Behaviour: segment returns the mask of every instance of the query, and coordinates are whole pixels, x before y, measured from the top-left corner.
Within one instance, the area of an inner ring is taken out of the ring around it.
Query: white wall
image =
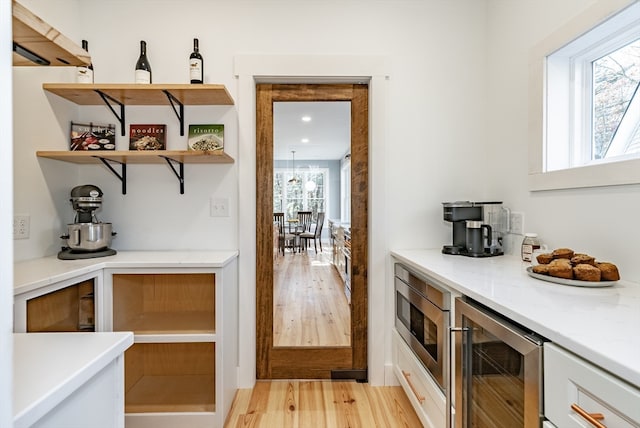
[[[640,229],[633,224],[640,207],[640,186],[635,185],[568,190],[529,192],[527,186],[528,80],[529,49],[544,39],[557,28],[589,7],[595,1],[579,0],[568,0],[560,2],[552,0],[524,0],[516,2],[505,0],[489,0],[488,75],[489,107],[487,149],[491,158],[491,176],[487,183],[490,197],[501,197],[514,209],[525,213],[525,230],[538,232],[543,240],[552,247],[569,247],[618,263],[623,278],[640,283],[640,266],[637,262],[636,244],[640,239]]]
[[[486,91],[485,4],[476,0],[444,1],[270,1],[138,1],[80,2],[65,0],[47,3],[32,1],[45,20],[68,7],[76,7],[82,19],[73,24],[78,39],[87,37],[94,64],[96,82],[131,82],[140,39],[146,39],[155,83],[187,81],[186,61],[193,37],[198,37],[205,60],[205,82],[225,84],[238,101],[238,86],[233,74],[233,59],[239,55],[386,55],[390,66],[390,79],[384,88],[386,104],[372,107],[385,114],[383,146],[374,149],[381,162],[372,171],[371,207],[385,220],[375,234],[386,238],[374,242],[378,254],[385,254],[390,247],[440,246],[450,238],[448,228],[441,221],[441,201],[465,198],[482,199],[486,183],[479,179],[485,160],[484,104]],[[66,135],[70,119],[114,122],[106,107],[79,108],[39,89],[43,81],[72,81],[72,73],[65,77],[52,70],[17,70],[15,90],[30,94],[30,101],[18,96],[15,101],[16,128],[28,130],[15,137],[16,158],[22,169],[16,175],[16,212],[31,214],[32,238],[16,244],[16,259],[26,259],[54,253],[61,242],[56,238],[73,216],[67,201],[70,188],[78,184],[94,183],[105,191],[105,206],[100,218],[113,223],[118,235],[113,245],[116,249],[243,248],[239,257],[251,259],[253,233],[239,243],[239,230],[252,229],[238,221],[254,221],[250,214],[242,216],[243,200],[256,198],[236,183],[254,183],[254,169],[238,167],[255,163],[255,148],[238,148],[238,140],[252,141],[253,129],[238,129],[235,109],[187,108],[188,123],[192,117],[226,124],[225,149],[238,161],[233,166],[187,166],[185,196],[177,195],[177,182],[166,166],[129,166],[129,193],[121,196],[117,180],[103,167],[79,167],[51,160],[36,160],[32,153],[37,149],[67,149]],[[176,136],[176,120],[169,108],[128,108],[128,122],[167,123],[170,149],[185,143]],[[231,198],[231,217],[225,220],[208,218],[208,200],[212,195]],[[369,302],[375,310],[391,311],[384,305],[388,294],[377,289]],[[240,288],[243,298],[254,299],[254,288],[250,274]],[[371,355],[389,345],[383,333],[378,333]],[[380,379],[381,364],[370,367],[373,379]],[[118,138],[118,148],[126,148],[126,139]],[[375,175],[388,169],[384,182]],[[253,340],[250,325],[245,343]],[[240,371],[252,369],[250,360]],[[252,319],[240,318],[249,325]]]
[[[205,81],[225,84],[238,103],[239,85],[233,74],[234,57],[242,55],[382,55],[388,59],[390,77],[384,89],[386,104],[372,107],[385,113],[384,146],[374,148],[384,162],[372,170],[372,207],[382,219],[374,245],[390,248],[439,247],[450,240],[450,226],[442,221],[441,201],[496,199],[525,214],[525,229],[538,232],[550,246],[567,246],[618,262],[624,277],[639,281],[640,266],[635,266],[632,243],[640,237],[640,232],[631,223],[639,207],[638,186],[531,193],[527,190],[528,49],[591,4],[591,0],[478,0],[332,1],[206,1],[114,0],[109,2],[66,0],[47,2],[32,0],[23,2],[74,39],[88,38],[98,82],[131,82],[140,38],[146,40],[155,83],[187,82],[186,62],[193,37],[199,37],[205,64]],[[67,200],[70,188],[78,184],[93,183],[105,190],[105,206],[100,218],[113,223],[118,235],[113,244],[116,249],[243,248],[239,257],[251,260],[254,234],[240,231],[253,230],[251,210],[255,195],[237,183],[255,183],[255,153],[251,119],[238,126],[239,107],[186,107],[187,123],[198,120],[225,124],[225,148],[237,161],[232,165],[186,166],[185,195],[179,195],[177,181],[167,166],[129,166],[128,195],[120,195],[120,183],[103,167],[82,167],[34,157],[35,149],[66,149],[69,119],[115,122],[106,106],[80,108],[41,90],[41,83],[73,81],[73,69],[14,68],[15,188],[14,213],[31,214],[31,239],[14,242],[16,261],[55,253],[60,243],[58,237],[73,214]],[[169,148],[183,148],[186,140],[177,136],[177,121],[169,107],[128,108],[128,123],[167,123],[169,132]],[[208,217],[208,201],[211,196],[231,198],[231,216],[225,220]],[[255,300],[251,262],[241,264],[241,297]],[[385,325],[390,325],[392,307],[384,306],[392,285],[386,280],[387,289],[370,300],[371,307],[385,312]],[[241,354],[251,352],[253,318],[242,316]],[[378,339],[372,354],[384,347],[387,361],[390,347],[387,338]],[[240,370],[253,370],[251,357],[244,359]],[[374,379],[379,379],[380,366],[371,367]],[[126,139],[118,137],[118,148],[126,148]],[[513,250],[520,238],[515,236],[509,249]],[[385,172],[381,183],[376,172]],[[100,32],[94,31],[99,16]]]
[[[13,324],[13,263],[12,232],[13,204],[11,196],[13,191],[12,162],[12,101],[11,97],[12,87],[12,80],[11,76],[12,64],[10,47],[11,33],[11,2],[7,0],[0,0],[0,77],[0,95],[0,146],[3,154],[0,158],[0,225],[0,350],[0,394],[0,426],[7,427],[12,426],[13,416],[12,384]]]

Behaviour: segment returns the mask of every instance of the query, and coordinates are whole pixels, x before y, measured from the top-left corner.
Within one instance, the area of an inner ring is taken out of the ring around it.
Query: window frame
[[[629,159],[619,158],[590,161],[582,165],[575,165],[577,160],[590,159],[591,141],[591,96],[586,88],[591,88],[590,59],[596,59],[595,50],[583,55],[567,50],[564,61],[556,57],[550,59],[550,55],[560,51],[573,41],[587,34],[594,28],[602,26],[604,32],[614,33],[611,29],[621,25],[620,20],[640,9],[640,0],[600,0],[533,48],[530,55],[530,98],[529,159],[529,187],[531,191],[616,185],[640,183],[640,158]],[[576,80],[571,84],[563,85],[549,79],[547,73],[566,73],[566,78]],[[601,53],[606,50],[606,43],[612,41],[605,37],[600,43]],[[594,46],[599,39],[583,41],[585,45]],[[619,42],[623,37],[618,29],[615,40]],[[567,61],[569,56],[580,61]],[[583,100],[578,92],[588,95]],[[581,144],[569,144],[579,140]]]
[[[314,167],[311,171],[303,170],[296,170],[296,175],[304,178],[310,173],[318,174],[319,173],[323,175],[324,187],[324,193],[323,197],[324,201],[324,212],[328,214],[330,207],[329,208],[330,200],[330,191],[329,187],[330,179],[330,169],[327,167]],[[292,168],[278,168],[274,168],[274,182],[275,184],[277,174],[283,174],[283,179],[285,184],[283,188],[283,198],[282,202],[283,206],[283,211],[285,214],[285,218],[288,218],[288,213],[285,207],[286,207],[288,199],[287,200],[286,188],[287,174],[292,174]],[[305,210],[308,208],[307,199],[307,193],[304,189],[304,183],[303,186],[303,206]]]

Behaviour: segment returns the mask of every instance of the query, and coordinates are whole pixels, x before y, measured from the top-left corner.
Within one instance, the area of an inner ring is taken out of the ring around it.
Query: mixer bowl
[[[112,223],[74,223],[68,225],[68,234],[61,236],[61,239],[65,239],[68,247],[73,251],[84,252],[90,252],[103,250],[108,248],[111,244],[112,238],[115,234],[112,230]]]

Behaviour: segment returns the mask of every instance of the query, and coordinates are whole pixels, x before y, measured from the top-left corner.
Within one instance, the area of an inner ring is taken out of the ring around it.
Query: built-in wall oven
[[[544,338],[505,318],[479,303],[467,298],[457,298],[455,302],[455,326],[452,330],[455,337],[455,428],[462,428],[535,428],[540,428],[543,418],[543,384],[542,353]]]
[[[448,395],[449,360],[448,356],[450,317],[450,293],[444,288],[439,286],[433,281],[413,272],[401,264],[395,263],[396,316],[395,323],[398,332],[422,363],[438,385],[444,394]]]

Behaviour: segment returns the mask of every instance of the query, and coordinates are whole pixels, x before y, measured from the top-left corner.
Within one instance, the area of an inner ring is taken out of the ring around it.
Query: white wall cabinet
[[[587,420],[593,417],[596,422],[607,428],[640,428],[640,390],[573,354],[552,343],[547,343],[544,350],[544,391],[545,415],[555,426],[565,428],[590,428],[598,425]]]
[[[125,353],[125,408],[127,428],[148,427],[222,427],[237,388],[237,312],[231,308],[237,308],[237,269],[235,260],[221,268],[160,268],[106,269],[104,277],[105,285],[105,325],[107,330],[134,332],[134,345]]]

